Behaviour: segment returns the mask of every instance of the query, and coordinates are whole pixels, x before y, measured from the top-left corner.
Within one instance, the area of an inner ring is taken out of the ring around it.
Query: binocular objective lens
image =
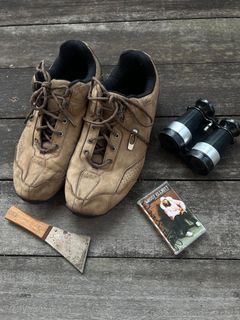
[[[174,121],[167,127],[161,132],[159,136],[161,144],[165,149],[170,151],[173,152],[178,152],[192,139],[192,135],[190,131],[185,125],[180,122],[176,121]]]

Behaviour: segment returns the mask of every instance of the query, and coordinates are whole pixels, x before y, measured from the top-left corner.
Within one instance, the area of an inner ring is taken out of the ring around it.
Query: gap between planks
[[[66,22],[60,22],[40,23],[20,24],[9,24],[3,25],[5,24],[0,24],[0,28],[9,27],[20,27],[24,26],[28,27],[39,26],[55,26],[60,25],[58,26],[66,25],[70,25],[91,24],[100,24],[105,23],[103,24],[118,23],[125,23],[144,22],[148,22],[169,21],[175,21],[196,20],[210,20],[215,19],[213,20],[222,19],[239,19],[240,17],[240,16],[213,16],[209,17],[205,16],[206,17],[193,17],[187,18],[189,17],[183,18],[174,18],[144,19],[115,20],[97,21],[86,21]]]
[[[190,260],[197,261],[240,261],[240,258],[228,258],[208,257],[200,257],[202,258],[194,257],[182,257],[178,256],[166,257],[154,257],[140,256],[136,257],[126,256],[110,256],[100,255],[98,256],[89,256],[86,258],[91,259],[109,259],[122,260],[126,259],[139,260],[167,260],[172,261],[170,260],[190,261]],[[63,256],[59,255],[44,255],[38,254],[40,255],[32,254],[34,255],[28,254],[0,254],[0,258],[4,257],[11,258],[17,257],[26,258],[56,258],[60,259],[64,258],[65,259]]]

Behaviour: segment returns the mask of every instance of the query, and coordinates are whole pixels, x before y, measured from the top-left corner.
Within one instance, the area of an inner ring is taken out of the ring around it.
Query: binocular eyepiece
[[[219,122],[214,116],[215,110],[212,104],[206,100],[200,99],[196,101],[196,102],[194,107],[188,107],[186,112],[162,130],[159,136],[161,144],[168,151],[179,153],[185,160],[192,170],[200,174],[206,175],[212,170],[219,161],[223,150],[230,144],[234,143],[234,137],[240,136],[240,124],[236,121],[232,119],[224,119]]]

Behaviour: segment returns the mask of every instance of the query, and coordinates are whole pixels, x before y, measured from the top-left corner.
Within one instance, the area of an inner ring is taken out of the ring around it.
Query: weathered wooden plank
[[[142,181],[137,183],[127,197],[107,215],[90,219],[73,215],[65,206],[63,190],[50,201],[37,204],[29,204],[16,196],[11,182],[0,181],[0,204],[2,217],[12,204],[16,204],[25,211],[44,221],[75,233],[86,234],[92,237],[89,255],[93,257],[159,257],[168,258],[174,256],[142,212],[140,212],[136,204],[137,200],[157,186],[161,184],[161,181]],[[239,182],[227,181],[222,182],[210,181],[174,181],[170,184],[176,189],[207,229],[207,233],[190,246],[181,256],[191,258],[232,258],[240,259],[240,253],[239,230],[240,226],[239,203]],[[29,255],[58,255],[55,251],[25,231],[1,218],[0,223],[0,254]]]
[[[171,116],[180,115],[183,111],[185,106],[192,105],[198,97],[202,97],[207,98],[215,103],[216,107],[216,113],[223,115],[240,115],[240,109],[237,107],[240,100],[239,81],[240,75],[240,64],[236,63],[228,63],[224,64],[189,64],[167,65],[157,65],[161,80],[161,91],[157,114],[159,116]],[[4,118],[25,117],[29,109],[29,102],[31,91],[31,79],[34,72],[34,68],[0,69],[0,86],[2,91],[0,98],[0,117]],[[108,75],[112,67],[104,65],[103,70],[104,77]]]
[[[69,39],[80,38],[92,45],[103,64],[113,65],[116,62],[120,53],[127,48],[137,48],[149,52],[153,57],[156,63],[190,63],[221,62],[240,62],[240,53],[238,49],[240,45],[240,32],[239,34],[240,23],[240,19],[196,19],[194,20],[173,20],[149,22],[149,21],[109,23],[66,24],[64,25],[22,26],[2,27],[0,37],[1,44],[0,67],[6,67],[10,65],[17,66],[34,66],[36,62],[43,58],[51,60],[56,56],[59,46],[64,40]]]
[[[227,17],[240,17],[240,11],[239,4],[237,0],[226,1],[220,4],[217,0],[210,1],[206,0],[196,0],[198,1],[184,0],[180,1],[174,0],[163,1],[163,0],[156,1],[150,0],[140,1],[136,0],[124,1],[109,0],[105,1],[98,1],[92,0],[88,1],[64,0],[59,1],[55,0],[50,2],[46,0],[38,0],[33,2],[29,0],[20,1],[16,0],[9,1],[5,0],[1,0],[1,16],[0,25],[48,24],[53,23],[69,23],[92,22],[119,21],[154,20],[165,19],[200,18]]]
[[[240,180],[240,174],[239,166],[240,158],[240,150],[237,143],[228,147],[221,160],[214,170],[207,176],[201,176],[194,173],[187,167],[177,155],[167,152],[160,148],[160,144],[158,136],[161,129],[173,120],[173,118],[156,118],[155,122],[144,168],[141,175],[141,179],[158,179],[162,180],[169,179],[186,179],[194,180],[203,179],[218,180],[231,179]],[[2,119],[0,122],[0,135],[2,139],[0,147],[1,152],[0,163],[0,179],[12,179],[12,165],[15,148],[23,127],[24,119]]]
[[[239,297],[240,261],[173,260],[131,259],[88,259],[85,273],[81,275],[75,271],[63,258],[50,258],[0,257],[0,281],[1,285],[0,292],[1,305],[0,310],[0,317],[5,320],[38,319],[66,320],[83,318],[85,320],[91,319],[106,320],[140,320],[170,319],[193,320],[238,320],[240,311]]]

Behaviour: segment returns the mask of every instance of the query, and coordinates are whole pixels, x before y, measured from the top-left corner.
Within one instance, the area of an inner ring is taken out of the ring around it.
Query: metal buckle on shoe
[[[136,134],[138,133],[138,129],[133,129],[131,134],[130,135],[128,143],[128,150],[132,151],[134,147],[136,140]]]

